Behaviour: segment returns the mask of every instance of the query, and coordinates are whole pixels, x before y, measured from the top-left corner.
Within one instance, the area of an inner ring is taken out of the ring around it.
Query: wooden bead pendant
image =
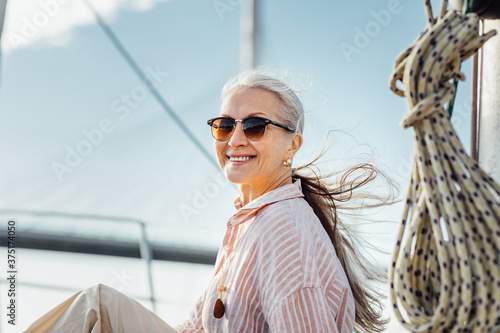
[[[225,311],[225,307],[222,301],[222,292],[226,290],[225,286],[222,283],[218,288],[219,294],[218,298],[215,303],[214,308],[214,317],[218,319],[222,317],[224,315]]]
[[[220,298],[218,298],[215,303],[214,308],[214,317],[218,319],[222,317],[223,317],[225,310],[224,304]]]

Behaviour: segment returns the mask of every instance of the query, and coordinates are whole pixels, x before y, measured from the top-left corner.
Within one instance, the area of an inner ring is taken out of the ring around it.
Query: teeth
[[[248,156],[244,156],[246,157],[229,157],[230,161],[245,161],[250,159],[252,157]]]

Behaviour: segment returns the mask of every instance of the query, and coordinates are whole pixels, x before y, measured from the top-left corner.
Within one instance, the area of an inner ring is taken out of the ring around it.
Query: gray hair
[[[281,113],[282,121],[286,124],[296,128],[296,133],[303,134],[304,124],[304,109],[302,103],[297,94],[294,90],[282,81],[267,74],[265,70],[261,68],[257,68],[242,73],[229,80],[224,86],[222,90],[221,99],[224,100],[230,92],[236,89],[251,88],[256,88],[265,90],[275,94],[279,99],[282,105]]]

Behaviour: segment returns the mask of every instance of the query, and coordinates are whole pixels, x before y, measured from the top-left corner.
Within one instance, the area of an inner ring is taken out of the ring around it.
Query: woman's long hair
[[[344,224],[339,215],[339,210],[352,210],[359,211],[363,209],[379,207],[393,203],[396,194],[392,191],[393,185],[391,181],[386,175],[369,163],[360,163],[346,169],[327,173],[321,173],[316,164],[326,151],[324,147],[319,156],[310,162],[297,168],[292,168],[292,178],[301,180],[302,191],[306,200],[312,208],[332,242],[337,256],[346,274],[355,301],[355,331],[360,332],[381,332],[389,320],[382,317],[384,295],[377,290],[368,280],[386,282],[386,273],[377,267],[360,253],[357,246],[358,241],[348,225]],[[378,175],[385,178],[391,190],[386,196],[379,196],[361,190],[361,187],[373,182]]]
[[[358,251],[356,245],[357,241],[348,225],[344,224],[339,217],[338,209],[355,210],[378,207],[394,203],[395,194],[393,184],[389,177],[377,169],[370,163],[361,163],[346,169],[335,172],[322,173],[318,166],[318,162],[328,149],[323,147],[319,155],[310,162],[305,165],[292,169],[292,178],[301,180],[302,191],[306,200],[312,208],[332,242],[339,260],[346,274],[355,301],[355,332],[381,332],[388,321],[382,317],[383,304],[382,303],[383,295],[367,282],[370,280],[385,282],[386,278],[384,273],[375,266]],[[304,111],[301,101],[293,89],[280,80],[268,75],[264,69],[259,68],[238,75],[224,86],[222,93],[223,100],[232,90],[244,88],[257,88],[272,92],[278,97],[281,102],[282,108],[281,113],[283,122],[295,128],[297,133],[302,134],[304,126]],[[388,195],[382,197],[360,190],[361,187],[373,182],[379,174],[387,180],[391,190]]]

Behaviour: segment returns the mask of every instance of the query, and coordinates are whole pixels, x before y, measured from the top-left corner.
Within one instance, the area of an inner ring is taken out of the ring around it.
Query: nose
[[[245,135],[243,131],[243,126],[241,122],[242,121],[236,121],[236,126],[234,131],[228,143],[231,147],[235,148],[241,146],[245,146],[248,144],[248,140]]]

